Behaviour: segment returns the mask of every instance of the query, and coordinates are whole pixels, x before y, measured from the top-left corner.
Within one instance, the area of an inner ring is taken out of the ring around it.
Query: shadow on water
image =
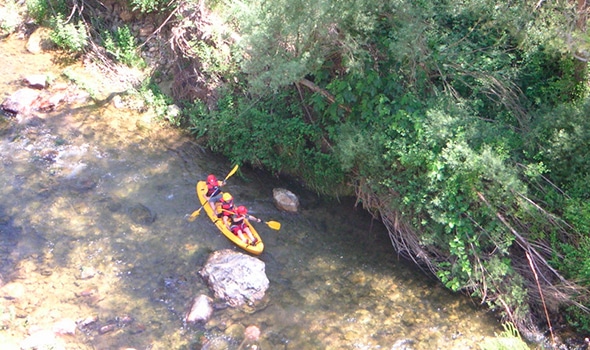
[[[261,224],[256,226],[265,243],[265,252],[258,257],[265,262],[270,288],[260,305],[218,309],[207,324],[183,325],[183,317],[194,295],[211,293],[198,272],[211,252],[222,249],[236,249],[203,214],[193,222],[186,221],[188,215],[199,207],[194,185],[211,172],[223,178],[233,165],[209,153],[179,131],[159,125],[151,115],[119,110],[108,104],[99,108],[90,103],[88,108],[76,106],[37,116],[21,124],[9,120],[0,137],[0,196],[4,199],[0,211],[1,256],[0,319],[0,343],[17,346],[37,332],[53,329],[65,319],[77,322],[76,334],[57,338],[67,348],[92,349],[176,349],[221,348],[236,349],[242,340],[244,327],[253,324],[262,328],[261,349],[389,349],[476,348],[479,342],[499,330],[495,319],[460,296],[453,295],[393,253],[385,228],[360,208],[355,208],[353,199],[345,198],[338,202],[316,196],[293,183],[244,166],[228,183],[227,189],[258,218],[282,222],[281,231],[274,231]],[[301,211],[297,214],[279,212],[272,203],[272,188],[285,187],[301,196]],[[31,74],[47,64],[22,64],[21,74]],[[5,91],[15,90],[14,77],[4,77],[0,84],[12,84]],[[8,47],[0,58],[12,57]]]

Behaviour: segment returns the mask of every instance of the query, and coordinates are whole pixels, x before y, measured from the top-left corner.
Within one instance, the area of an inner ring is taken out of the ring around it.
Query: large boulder
[[[253,303],[263,298],[269,285],[269,281],[265,272],[265,263],[257,258],[227,249],[212,253],[205,264],[200,273],[205,279],[217,298],[225,300],[231,306],[239,306],[246,303]]]
[[[297,196],[288,190],[283,188],[273,188],[273,197],[275,205],[278,209],[285,211],[294,213],[298,211],[299,204],[299,200]]]
[[[51,28],[39,27],[30,35],[28,40],[26,46],[27,51],[33,54],[38,54],[50,49],[54,47],[54,45],[50,38]]]

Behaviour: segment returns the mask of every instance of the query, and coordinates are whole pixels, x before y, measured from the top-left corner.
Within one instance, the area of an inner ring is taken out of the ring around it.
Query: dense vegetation
[[[232,44],[233,63],[222,73],[229,83],[223,85],[215,108],[191,115],[191,129],[211,147],[238,162],[246,162],[278,172],[299,175],[311,187],[326,195],[352,190],[366,208],[386,222],[396,250],[429,268],[449,289],[466,292],[497,310],[527,333],[541,323],[551,329],[553,317],[566,309],[569,321],[581,330],[590,330],[587,316],[588,256],[588,141],[587,71],[584,56],[584,11],[567,2],[509,4],[502,1],[398,1],[383,3],[372,1],[291,1],[257,2],[237,13],[238,1],[228,8],[226,23],[236,23],[240,38]]]
[[[163,11],[177,15],[166,24],[183,73],[176,77],[189,84],[199,81],[210,92],[200,98],[176,91],[186,117],[184,124],[203,143],[234,161],[300,177],[309,187],[324,195],[355,194],[364,207],[385,222],[396,250],[427,268],[451,290],[465,292],[498,311],[528,336],[538,327],[552,329],[559,313],[566,313],[568,323],[581,331],[590,331],[588,288],[590,284],[590,157],[587,153],[590,141],[590,103],[587,84],[586,9],[571,1],[530,1],[518,2],[471,0],[455,1],[298,0],[201,2],[181,1],[130,0],[129,6],[141,12]],[[111,57],[129,65],[138,62],[133,40],[127,27],[106,30],[106,24],[94,23],[82,12],[67,18],[77,1],[51,0],[56,42],[68,50],[79,51],[91,38],[107,48]],[[30,12],[45,19],[48,8],[30,0]]]

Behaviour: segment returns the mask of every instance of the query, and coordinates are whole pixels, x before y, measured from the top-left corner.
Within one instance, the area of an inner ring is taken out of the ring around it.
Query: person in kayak
[[[222,219],[225,226],[229,228],[230,224],[230,218],[234,211],[234,204],[233,197],[229,192],[224,192],[221,199],[219,202],[220,206],[217,212],[217,217]]]
[[[217,213],[216,207],[216,203],[220,200],[222,196],[221,187],[225,185],[225,181],[219,181],[214,174],[210,174],[207,178],[206,185],[207,183],[207,192],[205,196],[214,213]]]
[[[252,245],[257,245],[258,241],[253,235],[247,224],[248,220],[254,220],[261,223],[261,220],[251,215],[248,215],[248,209],[244,206],[238,206],[235,211],[231,217],[231,221],[230,230],[241,239],[244,243]],[[248,240],[244,235],[245,233],[248,237]]]

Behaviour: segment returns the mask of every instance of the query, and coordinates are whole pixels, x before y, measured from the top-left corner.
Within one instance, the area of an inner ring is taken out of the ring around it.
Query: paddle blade
[[[265,222],[268,226],[270,228],[274,230],[280,230],[281,227],[281,223],[276,221],[267,221],[269,222]]]
[[[229,177],[233,176],[237,171],[239,167],[239,166],[240,165],[236,164],[233,169],[229,172],[227,176],[226,176],[224,181],[227,181]]]
[[[204,207],[202,207],[192,213],[189,217],[188,220],[189,222],[193,222],[198,216],[199,215],[201,210]]]

